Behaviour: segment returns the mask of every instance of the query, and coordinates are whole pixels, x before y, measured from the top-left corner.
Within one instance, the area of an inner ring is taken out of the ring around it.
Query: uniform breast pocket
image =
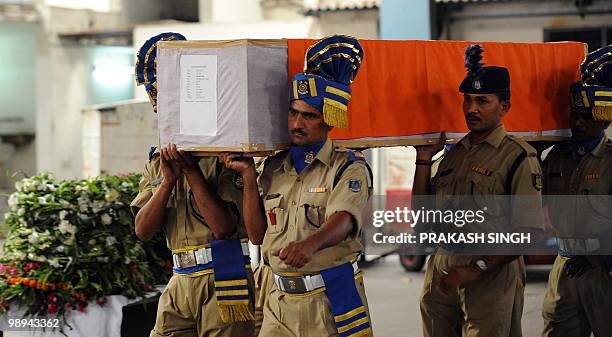
[[[264,201],[264,206],[266,214],[267,222],[267,232],[274,234],[277,234],[282,232],[286,226],[287,221],[285,219],[285,210],[281,207],[283,206],[282,202],[283,196],[279,195],[269,199],[268,198],[274,195],[268,195]]]
[[[544,178],[548,180],[543,182],[546,189],[546,194],[551,195],[558,195],[562,194],[565,189],[565,182],[563,176],[561,172],[551,172]]]
[[[509,210],[510,197],[498,193],[497,182],[495,176],[488,176],[476,173],[469,173],[467,181],[467,187],[477,209],[482,210],[489,215],[497,217],[505,215]]]
[[[450,208],[453,197],[454,191],[452,181],[453,183],[452,176],[442,176],[434,178],[432,183],[435,192],[436,204],[437,208],[440,209]]]
[[[299,213],[300,211],[299,218],[300,224],[307,229],[316,229],[322,226],[325,222],[325,212],[328,198],[327,193],[314,193],[308,192],[308,195],[304,198],[303,202],[300,206]]]
[[[578,200],[578,209],[589,212],[594,215],[601,218],[612,219],[612,197],[598,181],[590,181],[583,184],[583,186],[580,190],[580,195],[577,196]]]

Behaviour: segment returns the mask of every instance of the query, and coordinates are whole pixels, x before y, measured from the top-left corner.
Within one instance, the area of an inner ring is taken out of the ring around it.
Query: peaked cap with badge
[[[154,112],[157,112],[157,73],[156,69],[157,43],[160,41],[164,41],[187,40],[184,36],[178,33],[166,32],[155,36],[146,41],[139,50],[137,56],[137,60],[135,68],[136,81],[138,85],[144,85],[153,106]]]
[[[474,94],[486,94],[510,92],[510,76],[507,68],[498,66],[485,66],[482,61],[484,50],[479,44],[474,44],[467,47],[465,51],[465,66],[468,73],[460,85],[459,90],[461,93]]]
[[[325,123],[331,126],[342,128],[348,128],[348,105],[351,98],[350,84],[355,79],[364,57],[364,52],[358,41],[352,37],[341,35],[336,35],[321,39],[310,47],[306,52],[304,72],[294,76],[291,82],[290,100],[302,100],[319,110],[323,114]]]
[[[581,81],[575,82],[570,89],[571,93],[571,104],[573,108],[584,109],[590,110],[595,120],[600,121],[612,121],[612,46],[608,46],[589,53],[580,68],[581,72]]]

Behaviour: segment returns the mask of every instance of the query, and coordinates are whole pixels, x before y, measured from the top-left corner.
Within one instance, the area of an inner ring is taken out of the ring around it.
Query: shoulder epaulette
[[[537,152],[534,147],[533,147],[523,139],[516,137],[512,135],[509,135],[508,138],[512,141],[517,144],[525,151],[527,156],[530,157],[535,157],[537,156]]]
[[[362,152],[348,149],[340,148],[336,148],[337,151],[342,152],[346,152],[348,156],[348,160],[337,170],[333,181],[332,190],[338,184],[343,174],[350,165],[356,162],[361,162],[365,165],[368,172],[370,185],[369,188],[372,188],[373,180],[373,174],[371,168],[367,162]]]
[[[279,159],[280,159],[289,151],[285,150],[282,150],[272,155],[267,157],[263,160],[263,164],[260,164],[264,167],[268,165],[273,161]]]

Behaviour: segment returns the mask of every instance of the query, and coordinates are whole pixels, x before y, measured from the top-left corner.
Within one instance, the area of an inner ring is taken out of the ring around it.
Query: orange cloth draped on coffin
[[[352,98],[349,108],[349,129],[333,129],[331,137],[335,139],[352,139],[370,137],[396,137],[438,132],[443,130],[449,132],[467,132],[462,110],[463,97],[458,88],[466,73],[464,66],[464,49],[472,42],[458,41],[426,41],[360,40],[365,53],[364,61],[352,86]],[[543,131],[568,129],[569,88],[571,84],[579,78],[579,66],[586,54],[585,45],[577,42],[555,43],[520,43],[478,42],[484,47],[483,62],[487,65],[506,66],[510,71],[512,107],[503,120],[509,132]],[[303,70],[305,50],[317,40],[289,39],[288,44],[288,69],[290,77]]]

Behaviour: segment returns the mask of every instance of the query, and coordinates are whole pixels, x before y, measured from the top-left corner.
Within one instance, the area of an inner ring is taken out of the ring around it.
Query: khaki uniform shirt
[[[450,209],[472,209],[485,211],[485,221],[481,224],[474,222],[459,228],[453,225],[445,225],[442,232],[512,232],[519,228],[543,229],[541,196],[542,182],[541,170],[535,149],[523,141],[509,136],[502,124],[479,144],[471,144],[468,136],[464,137],[442,160],[432,181],[436,199],[436,207],[441,210]],[[508,181],[511,169],[521,154],[525,156],[515,170],[509,185]],[[459,262],[460,256],[449,256],[451,260],[456,259],[457,265],[470,264],[471,258],[467,257],[464,262]],[[501,195],[520,195],[521,198],[510,199]]]
[[[567,143],[555,145],[544,161],[544,190],[550,219],[559,236],[568,238],[593,237],[606,231],[611,230],[612,216],[610,200],[612,192],[612,141],[604,136],[594,150],[584,155],[579,162],[574,159],[571,145]]]
[[[332,141],[327,140],[311,164],[298,175],[292,164],[290,152],[282,152],[267,160],[259,180],[268,225],[262,246],[262,255],[275,273],[290,272],[316,273],[323,269],[334,267],[350,261],[362,251],[362,245],[360,235],[362,223],[362,212],[371,194],[371,183],[365,161],[355,161],[345,170],[335,188],[332,185],[337,172],[351,157],[350,151],[335,146]],[[305,239],[325,223],[330,216],[341,211],[347,212],[353,216],[356,226],[355,230],[343,241],[335,246],[323,249],[315,253],[311,261],[299,270],[283,263],[278,257],[272,256],[272,251],[283,248],[291,242]]]
[[[169,199],[166,210],[164,231],[167,239],[167,245],[172,250],[201,246],[211,243],[214,239],[213,232],[205,221],[197,207],[193,194],[186,178],[183,177],[176,185]],[[243,223],[242,208],[243,199],[242,192],[242,182],[239,174],[222,166],[215,157],[205,157],[200,160],[199,164],[207,184],[225,203],[237,224],[237,230],[232,238],[246,238],[246,230]],[[159,188],[163,179],[162,171],[160,163],[160,155],[156,156],[146,163],[141,181],[139,185],[139,193],[133,201],[131,205],[135,213],[147,203]]]

